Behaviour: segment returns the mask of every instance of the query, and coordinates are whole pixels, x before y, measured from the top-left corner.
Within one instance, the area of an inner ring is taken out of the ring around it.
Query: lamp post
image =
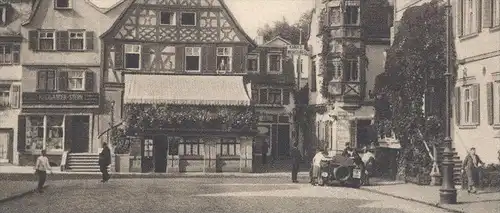
[[[297,97],[294,97],[297,99],[296,104],[297,102],[296,110],[297,108],[296,112],[299,112],[298,108],[303,106],[302,105],[299,95],[300,97],[300,93],[301,87],[300,89],[300,84],[302,69],[301,55],[302,53],[302,28],[300,28],[299,31],[299,39],[300,51],[298,55],[298,63],[296,63],[297,69],[296,67],[297,73],[297,86],[296,91]],[[296,126],[296,143],[298,146],[300,139],[300,124],[298,121],[297,116],[303,116],[301,115],[296,114],[296,120],[295,118]],[[302,148],[303,149],[303,145]],[[303,154],[303,150],[302,151]]]
[[[446,81],[446,96],[445,133],[445,137],[444,142],[445,148],[443,154],[442,173],[443,177],[443,181],[442,186],[440,190],[440,203],[445,204],[457,204],[457,191],[456,191],[453,179],[453,170],[454,164],[452,156],[453,156],[452,150],[451,127],[450,115],[451,109],[450,110],[451,94],[451,74],[451,59],[450,48],[452,40],[451,37],[451,5],[450,0],[447,0],[446,7],[446,71],[445,75]]]

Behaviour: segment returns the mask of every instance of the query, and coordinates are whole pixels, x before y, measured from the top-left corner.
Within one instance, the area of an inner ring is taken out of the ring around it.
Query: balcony
[[[23,92],[22,99],[22,107],[25,108],[99,108],[99,100],[100,98],[99,93],[81,92],[43,92]]]
[[[363,97],[364,83],[358,82],[333,81],[329,82],[328,90],[330,94],[336,97],[342,98],[343,101],[361,101]]]

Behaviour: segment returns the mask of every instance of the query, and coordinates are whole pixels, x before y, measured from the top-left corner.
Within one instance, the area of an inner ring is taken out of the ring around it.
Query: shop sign
[[[45,92],[24,92],[22,96],[22,105],[67,105],[80,106],[99,105],[99,93],[87,93],[83,92],[79,93],[74,92],[72,93],[67,93]]]

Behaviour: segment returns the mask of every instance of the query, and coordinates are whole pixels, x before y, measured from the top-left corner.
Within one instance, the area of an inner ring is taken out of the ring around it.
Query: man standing
[[[476,152],[475,148],[471,148],[468,155],[465,158],[463,163],[462,172],[462,173],[466,172],[465,173],[467,176],[468,189],[468,193],[476,193],[476,186],[478,185],[479,179],[479,169],[480,165],[484,165],[484,164],[476,153]]]
[[[364,153],[362,159],[363,162],[365,166],[365,174],[363,175],[364,177],[364,185],[369,185],[369,178],[372,173],[374,170],[375,158],[375,154],[374,156],[373,152],[376,148],[374,144],[370,144],[372,145],[368,148],[369,147],[364,147]]]
[[[35,168],[34,167],[36,173],[38,177],[38,186],[37,190],[39,193],[43,193],[43,187],[45,183],[47,175],[47,170],[50,170],[52,175],[52,169],[49,163],[49,161],[47,157],[46,156],[46,150],[42,150],[41,152],[41,156],[38,157],[36,161]]]
[[[292,158],[292,182],[294,183],[298,183],[297,177],[299,170],[299,166],[302,159],[302,156],[300,151],[297,146],[299,145],[296,143],[294,143],[290,153]]]
[[[110,178],[108,171],[108,167],[111,163],[111,155],[109,147],[108,148],[107,143],[103,143],[103,148],[100,154],[99,155],[99,162],[100,170],[102,174],[102,181],[100,182],[107,182]]]
[[[267,139],[263,141],[262,146],[262,164],[265,165],[267,164],[267,155],[269,147],[268,143],[268,139]]]
[[[316,186],[318,177],[320,177],[320,171],[321,161],[325,159],[328,155],[328,150],[327,152],[325,148],[324,150],[318,150],[317,154],[315,155],[313,159],[312,166],[311,183]]]

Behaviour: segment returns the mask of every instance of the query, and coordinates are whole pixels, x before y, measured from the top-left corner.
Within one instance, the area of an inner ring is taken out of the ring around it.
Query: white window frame
[[[360,8],[359,6],[349,5],[350,6],[346,6],[346,10],[345,11],[347,18],[344,22],[346,25],[359,25],[360,23]],[[356,23],[352,23],[352,21],[353,15],[351,14],[347,14],[347,8],[350,8],[348,7],[356,8],[357,12]]]
[[[10,65],[14,64],[14,45],[6,43],[0,43],[0,55],[4,55],[3,56],[4,61],[0,61],[0,64],[3,65]],[[7,47],[10,48],[10,62],[6,62],[5,57],[6,59],[7,53],[6,55],[5,50]]]
[[[43,30],[38,32],[38,49],[41,50],[45,51],[48,50],[56,50],[56,39],[55,30]],[[44,40],[50,40],[48,39],[52,39],[53,44],[53,48],[51,49],[42,49],[41,46],[41,41]],[[47,36],[48,33],[52,33],[52,38],[48,37]]]
[[[11,105],[10,101],[11,99],[11,91],[12,91],[10,87],[8,89],[6,88],[4,89],[0,87],[0,100],[2,100],[2,102],[0,102],[0,107],[10,107]],[[3,86],[6,87],[6,86],[7,85]]]
[[[142,66],[141,57],[142,59],[142,52],[141,54],[142,46],[139,44],[125,44],[124,47],[124,56],[123,54],[124,60],[124,65],[125,69],[138,70],[140,70]],[[139,55],[138,60],[138,68],[131,68],[127,67],[127,54],[137,54]]]
[[[267,61],[268,61],[267,65],[267,69],[268,73],[272,73],[277,74],[282,73],[283,69],[283,55],[280,53],[270,53],[268,54],[267,55]],[[280,57],[280,61],[279,66],[280,66],[278,71],[275,71],[271,70],[271,56],[278,56]]]
[[[188,72],[201,72],[201,47],[185,47],[185,59],[184,57],[185,71]],[[192,56],[190,57],[197,56],[198,58],[198,70],[188,70],[187,67],[187,58],[188,56]],[[192,51],[187,51],[190,49],[192,49]],[[196,50],[198,51],[195,51]]]
[[[247,62],[246,60],[247,65],[246,70],[247,68],[247,72],[256,72],[256,73],[260,71],[260,59],[259,55],[255,54],[249,54],[247,57]],[[253,60],[256,59],[257,61],[257,65],[256,70],[248,70],[248,62],[249,60]]]
[[[79,51],[88,49],[86,47],[86,35],[85,31],[68,31],[68,49],[73,51],[74,50]],[[82,49],[73,49],[71,48],[71,44],[72,40],[79,40],[81,39],[82,41]],[[72,38],[71,35],[73,33],[77,34],[81,33],[82,34],[81,38]]]
[[[74,0],[67,0],[68,4],[68,6],[66,7],[59,7],[57,3],[58,3],[58,0],[54,0],[54,8],[57,9],[72,9],[73,3],[72,1]]]
[[[175,26],[176,24],[176,12],[172,11],[161,11],[159,14],[159,21],[160,25],[165,26]],[[162,15],[163,13],[167,13],[171,14],[171,22],[173,22],[168,24],[162,23]]]
[[[232,55],[233,51],[232,52],[232,47],[217,47],[216,50],[216,60],[217,72],[220,73],[232,72],[232,65],[233,59]],[[219,57],[228,57],[228,59],[227,64],[229,65],[229,69],[227,70],[220,70],[219,67],[218,60],[219,62]],[[219,50],[222,50],[222,53],[219,52]]]
[[[6,16],[7,10],[6,6],[0,6],[0,11],[2,12],[0,17],[1,21],[0,25],[1,24],[6,24],[6,18],[7,18]]]
[[[346,71],[350,74],[348,76],[344,76],[347,78],[345,80],[348,82],[359,82],[360,80],[359,59],[346,59],[346,63],[349,63],[350,67],[349,65],[350,70],[347,70],[346,68],[342,69]],[[353,71],[357,74],[356,76],[357,78],[355,79],[351,79],[351,77],[353,73]],[[353,68],[352,64],[356,64],[356,68],[354,71]],[[346,72],[345,74],[347,74]],[[348,78],[350,79],[347,79]]]
[[[474,124],[473,119],[474,113],[475,113],[473,109],[474,109],[473,105],[475,100],[474,99],[474,91],[473,86],[464,86],[462,89],[462,113],[461,111],[462,117],[462,122],[460,122],[464,125],[472,125]]]
[[[181,26],[196,26],[197,24],[197,13],[195,12],[181,12],[180,21]],[[194,24],[192,25],[187,25],[182,22],[182,18],[183,14],[194,14]]]
[[[494,82],[493,83],[493,115],[494,125],[499,126],[500,126],[500,82],[496,81]]]
[[[477,33],[478,31],[477,23],[477,19],[483,17],[478,17],[476,0],[463,0],[462,3],[462,9],[461,13],[462,17],[462,33],[465,37],[466,36]]]
[[[62,128],[62,142],[61,147],[62,148],[58,149],[47,150],[49,152],[62,152],[65,148],[65,133],[66,135],[65,127],[66,115],[62,115],[56,114],[47,115],[33,114],[34,115],[29,115],[25,117],[26,124],[28,123],[30,118],[33,117],[39,117],[39,116],[43,117],[43,124],[42,129],[43,127],[42,146],[42,150],[46,150],[47,147],[47,141],[49,137],[48,132],[48,117],[51,116],[62,116],[63,118],[61,125],[62,126],[56,126]],[[37,149],[31,146],[30,147],[29,151],[42,151],[39,149]],[[28,142],[28,134],[25,134],[25,141]],[[28,145],[28,144],[25,144],[25,146]]]
[[[500,0],[492,0],[492,19],[492,27],[500,27]]]
[[[85,91],[86,89],[86,72],[84,71],[67,71],[68,75],[67,84],[67,89],[71,91]],[[80,88],[70,88],[71,83],[71,79],[81,79],[82,81],[82,87]],[[72,72],[73,73],[81,73],[82,76],[80,77],[71,77]]]

